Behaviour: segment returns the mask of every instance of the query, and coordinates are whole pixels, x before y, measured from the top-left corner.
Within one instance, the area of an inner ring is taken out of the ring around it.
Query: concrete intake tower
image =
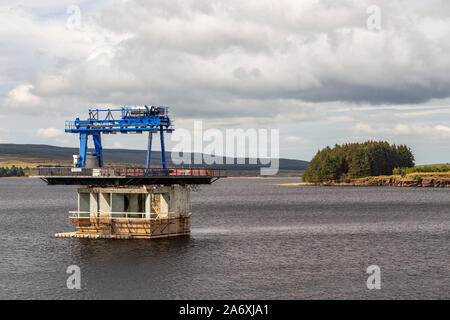
[[[74,232],[56,233],[56,237],[111,239],[146,239],[190,235],[190,193],[194,185],[209,184],[226,175],[225,170],[214,170],[207,168],[167,168],[165,159],[164,132],[173,132],[167,108],[146,106],[142,108],[129,108],[98,110],[89,110],[89,117],[86,121],[77,119],[73,122],[66,122],[66,132],[80,133],[80,154],[73,157],[74,161],[73,167],[39,167],[31,170],[30,177],[39,178],[50,185],[78,185],[78,210],[70,211],[69,222],[77,226]],[[104,168],[101,141],[101,134],[128,133],[141,133],[146,131],[149,133],[147,155],[147,166],[143,168],[115,167]],[[161,145],[162,168],[150,168],[152,135],[159,132]],[[95,152],[88,152],[87,144],[89,135],[93,136]],[[103,113],[107,115],[103,119],[98,116]],[[118,111],[122,116],[117,116]]]

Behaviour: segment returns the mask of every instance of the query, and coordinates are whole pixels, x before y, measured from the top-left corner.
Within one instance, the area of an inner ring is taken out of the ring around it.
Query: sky
[[[369,0],[230,0],[226,1],[204,0],[120,0],[104,1],[48,0],[36,1],[0,0],[0,143],[24,143],[77,146],[79,137],[64,133],[64,121],[86,117],[89,107],[148,105],[168,105],[176,128],[192,130],[193,120],[202,120],[204,128],[280,129],[280,157],[310,160],[318,150],[328,145],[369,140],[381,140],[410,146],[418,164],[450,162],[450,2],[446,0]],[[146,136],[117,136],[103,138],[104,148],[146,149]],[[169,140],[169,148],[175,144]]]

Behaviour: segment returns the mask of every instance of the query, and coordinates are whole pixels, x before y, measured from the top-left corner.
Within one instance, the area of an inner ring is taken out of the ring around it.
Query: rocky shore
[[[361,178],[348,181],[334,181],[319,183],[305,183],[305,185],[339,186],[384,186],[407,187],[437,187],[441,188],[450,187],[450,172],[445,174],[411,174],[404,177],[398,176],[385,176]]]

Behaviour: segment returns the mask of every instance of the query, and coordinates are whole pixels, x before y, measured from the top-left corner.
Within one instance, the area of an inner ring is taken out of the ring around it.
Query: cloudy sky
[[[0,143],[34,143],[76,147],[78,138],[63,133],[64,121],[85,116],[89,106],[151,105],[170,105],[176,128],[190,128],[194,119],[202,119],[205,128],[276,128],[280,130],[280,156],[308,160],[322,147],[336,143],[382,139],[411,146],[418,163],[450,162],[450,2],[446,0],[301,0],[232,0],[226,1],[204,0],[150,0],[106,1],[46,0],[36,1],[0,0]],[[105,147],[145,148],[145,136],[105,137]]]

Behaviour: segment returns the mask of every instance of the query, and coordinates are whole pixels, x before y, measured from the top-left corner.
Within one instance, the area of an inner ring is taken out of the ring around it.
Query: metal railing
[[[69,211],[70,216],[68,217],[71,219],[86,219],[88,220],[93,218],[98,219],[104,218],[107,219],[120,219],[141,220],[145,219],[148,220],[156,220],[167,219],[160,216],[161,213],[157,213],[127,212],[98,212],[92,213],[88,211]],[[168,215],[174,215],[178,213],[172,212],[163,213],[161,214]],[[85,215],[79,215],[81,214],[87,214]]]
[[[43,168],[34,168],[30,170],[30,176],[61,176],[106,177],[148,177],[152,176],[159,177],[157,176],[180,177],[180,176],[187,177],[226,177],[226,170],[219,169],[197,168],[170,168],[164,169],[154,168],[150,169],[138,168],[83,168],[61,167],[47,167]]]

